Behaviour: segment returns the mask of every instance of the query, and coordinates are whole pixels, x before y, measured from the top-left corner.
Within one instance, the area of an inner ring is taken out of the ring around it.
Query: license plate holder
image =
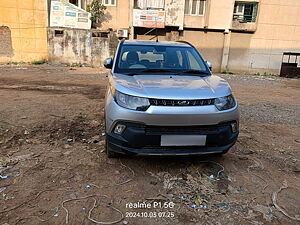
[[[205,146],[206,142],[206,139],[207,135],[161,135],[161,146]]]

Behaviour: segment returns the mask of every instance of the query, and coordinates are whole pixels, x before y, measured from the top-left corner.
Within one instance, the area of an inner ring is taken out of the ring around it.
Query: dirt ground
[[[124,224],[140,225],[169,224],[296,224],[300,224],[300,97],[300,80],[274,77],[264,77],[240,75],[221,75],[230,83],[241,106],[241,115],[240,134],[237,144],[223,157],[210,156],[188,157],[136,157],[116,159],[107,159],[104,150],[104,136],[103,115],[106,80],[105,71],[91,68],[76,68],[48,65],[37,66],[19,65],[14,66],[2,65],[0,71],[0,225],[31,224],[86,224]]]

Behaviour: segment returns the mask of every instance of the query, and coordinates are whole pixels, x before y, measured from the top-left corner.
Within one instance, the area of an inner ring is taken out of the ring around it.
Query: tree
[[[102,20],[105,14],[106,6],[103,5],[101,0],[94,0],[91,2],[92,3],[87,5],[87,11],[91,13],[91,18],[90,18],[92,22],[92,26],[95,28],[101,25]]]

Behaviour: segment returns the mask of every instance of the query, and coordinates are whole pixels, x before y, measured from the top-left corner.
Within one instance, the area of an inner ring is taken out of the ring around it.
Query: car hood
[[[217,76],[211,75],[203,77],[194,75],[153,75],[149,74],[145,75],[138,75],[130,76],[116,73],[111,75],[109,79],[110,84],[117,90],[123,93],[135,96],[151,98],[166,99],[203,99],[221,97],[226,96],[231,94],[231,89],[228,83],[223,79]]]

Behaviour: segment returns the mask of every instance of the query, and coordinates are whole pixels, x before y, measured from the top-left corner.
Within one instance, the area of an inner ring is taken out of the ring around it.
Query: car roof
[[[166,41],[160,41],[142,40],[125,40],[123,43],[123,45],[145,45],[162,46],[174,46],[187,47],[191,47],[191,45],[189,43],[185,42]]]

